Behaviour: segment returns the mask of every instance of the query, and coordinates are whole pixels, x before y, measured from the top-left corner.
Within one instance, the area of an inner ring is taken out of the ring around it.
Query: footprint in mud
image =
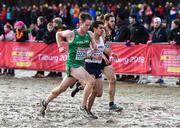
[[[17,87],[11,86],[10,85],[9,89],[15,89]]]
[[[114,120],[112,119],[110,119],[105,122],[107,123],[114,123]]]
[[[159,106],[150,106],[149,110],[166,110],[166,108]]]
[[[134,114],[129,114],[125,113],[127,114],[122,114],[120,118],[133,118],[134,116]]]
[[[177,123],[176,128],[180,128],[180,124],[178,124]]]

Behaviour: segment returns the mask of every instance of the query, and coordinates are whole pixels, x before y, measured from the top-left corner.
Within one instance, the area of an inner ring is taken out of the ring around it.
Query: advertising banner
[[[180,76],[180,46],[176,45],[153,45],[151,46],[152,62],[152,75],[173,76]]]
[[[112,51],[116,54],[118,55],[118,59],[115,59],[111,57],[112,64],[114,68],[116,73],[121,73],[138,74],[146,74],[150,73],[150,61],[149,57],[150,53],[149,52],[149,48],[148,46],[143,44],[137,45],[125,46],[127,45],[121,44],[113,44],[112,42],[111,47]]]
[[[26,69],[35,70],[42,70],[49,71],[47,70],[54,71],[64,71],[65,69],[65,62],[67,58],[67,53],[60,54],[59,52],[56,44],[48,45],[44,43],[39,43],[21,42],[22,43],[14,42],[10,42],[6,45],[8,45],[6,48],[6,53],[4,56],[5,61],[5,65],[10,68]],[[64,46],[67,47],[67,45]]]

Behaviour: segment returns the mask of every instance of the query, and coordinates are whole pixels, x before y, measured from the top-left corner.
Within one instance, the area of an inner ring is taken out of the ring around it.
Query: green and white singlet
[[[66,63],[66,70],[67,76],[70,76],[70,70],[71,66],[73,68],[79,68],[80,66],[84,67],[85,62],[84,58],[85,58],[90,47],[90,42],[91,38],[88,32],[84,35],[83,36],[78,33],[76,29],[72,32],[74,32],[74,38],[72,42],[68,42],[68,57]]]

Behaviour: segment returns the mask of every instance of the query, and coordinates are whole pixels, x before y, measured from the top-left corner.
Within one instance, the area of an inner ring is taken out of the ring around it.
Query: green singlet
[[[86,55],[88,50],[90,47],[90,40],[91,40],[90,36],[88,32],[85,35],[81,36],[77,31],[77,30],[72,31],[74,32],[74,38],[72,42],[68,42],[68,57],[66,63],[66,72],[68,77],[70,77],[70,70],[71,66],[73,68],[80,68],[78,67],[83,66],[84,68],[85,61],[84,59]]]

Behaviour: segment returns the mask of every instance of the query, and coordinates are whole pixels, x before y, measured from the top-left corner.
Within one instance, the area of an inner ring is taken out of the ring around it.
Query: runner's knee
[[[96,97],[101,97],[103,93],[103,91],[100,91],[96,93]]]
[[[116,80],[115,77],[111,77],[111,80],[110,78],[109,82],[111,85],[115,85],[116,84]]]
[[[52,90],[52,92],[51,92],[54,96],[58,96],[60,93],[60,91],[58,90]]]

